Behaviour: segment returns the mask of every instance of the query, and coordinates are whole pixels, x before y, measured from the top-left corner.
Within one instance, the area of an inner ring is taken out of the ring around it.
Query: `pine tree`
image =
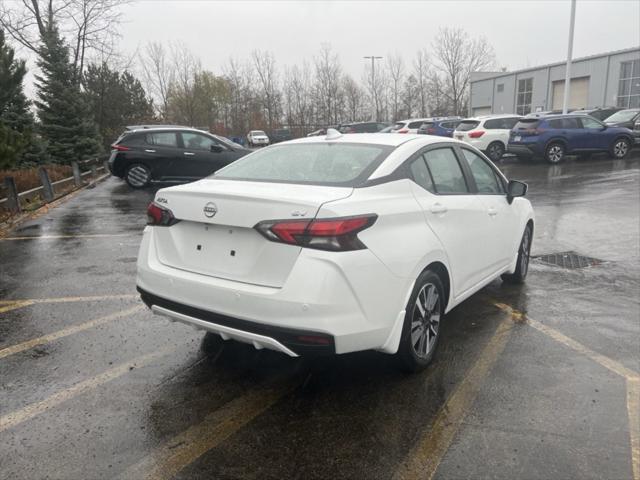
[[[36,104],[40,121],[40,132],[47,143],[47,152],[53,162],[67,164],[72,161],[83,160],[100,152],[99,135],[91,113],[78,84],[75,82],[73,68],[69,60],[68,50],[55,25],[49,25],[41,46],[37,63],[41,73],[35,76],[37,83],[37,97]]]
[[[153,103],[147,96],[140,82],[130,73],[126,71],[121,73],[110,69],[105,62],[100,65],[94,64],[89,65],[84,75],[83,83],[85,96],[91,107],[95,120],[106,146],[112,143],[122,132],[125,126],[154,121]]]
[[[30,109],[30,104],[23,91],[23,82],[26,71],[25,61],[15,59],[14,50],[5,41],[4,33],[0,28],[0,168],[11,168],[26,163],[33,163],[37,161],[41,152],[41,146],[34,134],[34,119]]]

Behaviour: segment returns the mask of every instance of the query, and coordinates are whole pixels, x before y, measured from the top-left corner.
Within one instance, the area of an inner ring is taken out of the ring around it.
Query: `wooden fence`
[[[99,175],[109,174],[108,161],[101,162],[98,158],[77,162],[72,162],[73,176],[52,183],[44,166],[38,169],[41,186],[22,192],[18,192],[13,177],[5,177],[4,184],[0,186],[0,207],[5,209],[12,213],[20,213],[26,205],[36,205],[50,203],[68,192],[86,185],[90,179],[95,181]]]

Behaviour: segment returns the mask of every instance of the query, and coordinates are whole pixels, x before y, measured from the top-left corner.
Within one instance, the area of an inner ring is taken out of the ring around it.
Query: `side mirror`
[[[526,183],[515,180],[510,180],[508,184],[507,193],[507,200],[510,205],[515,197],[522,197],[526,195],[528,189],[528,185]]]
[[[216,153],[220,153],[224,151],[224,149],[221,145],[213,144],[211,146],[211,152]]]

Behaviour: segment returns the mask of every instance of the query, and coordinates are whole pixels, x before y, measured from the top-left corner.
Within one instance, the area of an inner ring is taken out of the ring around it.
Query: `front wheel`
[[[512,274],[503,274],[501,277],[504,282],[519,284],[524,283],[526,276],[527,276],[529,263],[532,238],[532,229],[531,225],[527,225],[524,232],[518,252],[517,264],[515,272]]]
[[[418,277],[406,308],[405,318],[399,348],[396,354],[402,369],[412,372],[423,370],[431,362],[437,346],[441,331],[441,320],[444,314],[445,304],[444,288],[438,275],[432,271],[427,270]]]
[[[556,142],[557,143],[551,143],[547,148],[545,152],[545,158],[549,163],[554,164],[560,163],[564,159],[566,151],[564,145]]]
[[[137,189],[147,187],[151,180],[151,172],[149,168],[145,165],[141,164],[133,164],[128,167],[125,174],[125,180],[130,187]]]
[[[630,149],[630,143],[627,139],[623,138],[618,138],[620,139],[616,139],[611,147],[610,152],[611,157],[615,159],[623,159],[627,154]]]
[[[488,147],[486,151],[487,155],[492,161],[496,162],[500,160],[503,156],[505,152],[505,147],[501,142],[497,141],[491,143]]]

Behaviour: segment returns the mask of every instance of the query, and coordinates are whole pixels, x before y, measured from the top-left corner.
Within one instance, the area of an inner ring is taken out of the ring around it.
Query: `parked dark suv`
[[[292,133],[288,128],[283,128],[279,129],[274,129],[269,135],[270,140],[272,145],[273,144],[294,139]]]
[[[619,159],[624,158],[633,145],[633,138],[632,133],[628,128],[609,127],[605,124],[588,115],[581,115],[570,114],[566,115],[553,115],[536,118],[522,118],[510,132],[508,151],[524,157],[541,156],[551,163],[559,163],[567,154],[588,154],[596,152],[608,152],[611,157]]]
[[[342,124],[339,129],[341,133],[375,133],[389,126],[389,123],[371,122],[357,122],[359,123]]]
[[[631,129],[635,140],[635,145],[640,145],[640,108],[630,109],[620,110],[605,120],[605,124],[611,127],[623,127]]]
[[[153,182],[186,182],[203,178],[252,151],[227,139],[199,130],[181,127],[166,127],[154,128],[145,126],[128,128],[113,144],[109,163],[111,174],[124,179],[132,188],[142,188]]]

